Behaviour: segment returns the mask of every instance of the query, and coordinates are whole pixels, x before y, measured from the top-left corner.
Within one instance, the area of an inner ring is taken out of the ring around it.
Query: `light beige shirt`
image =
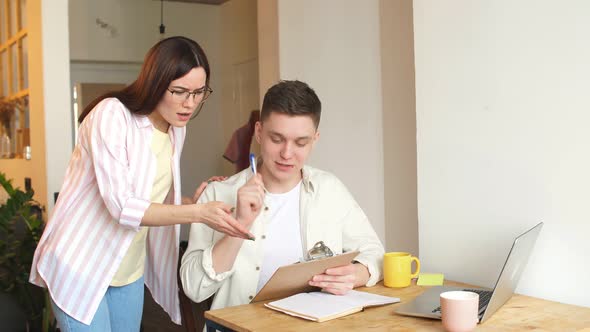
[[[333,174],[306,166],[303,169],[303,178],[300,199],[300,217],[302,256],[318,241],[323,241],[336,254],[357,250],[361,252],[354,260],[368,267],[370,277],[366,286],[372,286],[382,278],[382,258],[385,250],[366,216],[343,184]],[[215,294],[212,309],[248,303],[255,296],[260,272],[271,206],[265,206],[253,224],[251,230],[257,241],[244,241],[231,270],[217,274],[212,265],[212,249],[215,243],[224,236],[201,223],[191,225],[189,244],[187,250],[182,259],[180,275],[185,292],[194,302],[201,302]],[[235,206],[237,198],[237,190],[251,178],[253,172],[248,168],[224,181],[211,183],[199,199],[200,203],[212,201],[222,201]]]

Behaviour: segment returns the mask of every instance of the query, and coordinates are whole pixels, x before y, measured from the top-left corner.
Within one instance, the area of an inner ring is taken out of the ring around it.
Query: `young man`
[[[255,237],[255,241],[246,241],[220,233],[200,224],[191,225],[189,244],[182,261],[180,273],[185,292],[194,302],[200,302],[215,294],[212,309],[248,303],[269,279],[278,267],[299,261],[318,241],[322,241],[336,254],[356,250],[361,251],[352,264],[326,270],[324,274],[316,275],[309,283],[333,294],[343,294],[355,287],[373,285],[381,279],[384,248],[365,215],[345,186],[332,174],[304,165],[319,135],[318,128],[320,120],[321,104],[315,92],[305,83],[298,81],[282,81],[270,88],[265,95],[259,121],[255,128],[255,137],[261,148],[257,174],[248,168],[224,181],[211,183],[199,199],[201,203],[215,200],[236,206],[236,219],[249,229]]]

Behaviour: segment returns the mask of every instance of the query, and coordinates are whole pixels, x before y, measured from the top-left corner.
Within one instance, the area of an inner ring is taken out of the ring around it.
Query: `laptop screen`
[[[543,226],[543,222],[540,223],[520,235],[515,239],[511,249],[494,288],[492,296],[481,320],[482,322],[486,320],[502,306],[513,295],[523,271],[526,266],[531,253],[539,233]]]

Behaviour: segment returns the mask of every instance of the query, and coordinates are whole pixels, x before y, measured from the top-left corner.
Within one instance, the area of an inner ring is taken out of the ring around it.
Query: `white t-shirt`
[[[264,241],[263,258],[257,290],[258,291],[266,284],[274,272],[281,266],[291,264],[299,261],[302,255],[302,250],[300,226],[300,201],[301,181],[293,189],[288,192],[280,194],[267,193],[265,201],[269,209],[269,223],[265,237],[262,241]]]

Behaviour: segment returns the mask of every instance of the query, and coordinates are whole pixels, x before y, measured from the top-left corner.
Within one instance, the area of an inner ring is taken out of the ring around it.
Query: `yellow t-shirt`
[[[163,203],[172,185],[172,172],[171,168],[172,146],[169,135],[154,128],[151,147],[156,159],[157,167],[151,195],[151,201],[155,203]],[[146,240],[148,231],[148,227],[141,227],[133,239],[127,252],[110,284],[112,286],[122,286],[127,285],[136,281],[143,275],[144,271],[146,251]]]

